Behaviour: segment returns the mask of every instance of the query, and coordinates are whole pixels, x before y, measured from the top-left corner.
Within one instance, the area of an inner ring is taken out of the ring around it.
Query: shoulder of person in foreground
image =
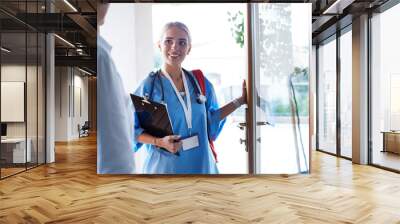
[[[151,71],[148,75],[146,75],[142,81],[141,81],[139,85],[133,93],[134,94],[140,96],[145,96],[146,94],[150,94],[151,89],[153,84],[153,80],[154,80],[154,85],[158,85],[156,84],[159,82],[155,76],[156,75],[155,71]],[[155,81],[154,79],[155,77],[156,79]]]

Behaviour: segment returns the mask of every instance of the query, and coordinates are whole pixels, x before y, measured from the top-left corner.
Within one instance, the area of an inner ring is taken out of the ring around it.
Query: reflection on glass
[[[311,13],[309,4],[267,4],[254,4],[256,26],[255,39],[256,63],[256,90],[258,94],[256,116],[257,123],[256,132],[256,147],[257,173],[296,173],[308,171],[309,157],[308,127],[309,123],[309,66],[310,44],[310,17]]]
[[[15,22],[15,18],[8,18],[8,16],[0,12],[0,16],[11,23],[2,25],[1,34],[1,47],[7,50],[1,50],[1,107],[2,135],[1,151],[0,155],[1,178],[5,177],[35,166],[39,163],[45,163],[45,157],[44,139],[45,133],[45,79],[44,75],[45,55],[45,35],[40,33],[32,28],[21,23]],[[45,9],[45,0],[40,1],[23,2],[19,1],[1,1],[0,6],[15,10],[19,14],[16,16],[23,16],[25,12],[30,13],[43,13]]]
[[[26,107],[27,115],[27,141],[28,145],[27,149],[31,152],[28,155],[27,166],[29,168],[37,165],[37,160],[37,75],[38,71],[37,64],[38,57],[37,56],[37,32],[28,32],[27,35],[27,80],[26,84],[27,98],[27,109]]]
[[[398,61],[398,53],[400,50],[400,45],[398,41],[400,37],[400,33],[392,27],[397,27],[400,20],[400,5],[397,5],[382,13],[374,15],[372,19],[372,53],[372,78],[371,82],[372,90],[371,110],[372,130],[372,163],[378,165],[397,170],[400,170],[400,112],[399,108],[400,82],[400,64]]]
[[[350,158],[352,157],[352,34],[351,30],[340,37],[340,75],[340,110],[341,132],[341,155]]]
[[[37,80],[38,84],[37,89],[38,87],[38,106],[37,104],[38,110],[38,121],[37,152],[38,153],[37,160],[38,164],[42,164],[45,163],[45,59],[46,55],[45,48],[45,35],[40,33],[39,32],[38,39],[38,75]]]
[[[24,115],[25,109],[26,69],[26,36],[25,32],[17,33],[3,33],[1,35],[1,46],[9,49],[9,52],[1,51],[1,123],[7,125],[7,132],[1,141],[1,164],[2,168],[1,173],[2,178],[16,173],[25,170],[25,165],[26,159],[29,155],[30,151],[26,152],[26,124]]]
[[[320,45],[318,49],[318,87],[318,134],[317,132],[318,140],[318,149],[328,152],[336,154],[336,39],[333,40],[323,45]]]

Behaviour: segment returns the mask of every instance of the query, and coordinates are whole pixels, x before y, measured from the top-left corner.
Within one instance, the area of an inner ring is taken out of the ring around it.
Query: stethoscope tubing
[[[152,81],[149,98],[152,99],[153,97],[154,88],[155,84],[155,79],[158,79],[161,87],[162,96],[161,99],[162,102],[165,102],[165,96],[163,84],[161,78],[161,71],[159,70],[155,72],[155,75],[153,71],[152,73],[154,74],[150,74],[150,76],[154,76]],[[196,102],[200,104],[205,103],[206,99],[206,98],[201,92],[199,84],[197,82],[192,75],[188,74],[188,76],[191,82],[195,89],[197,95]],[[188,73],[186,70],[183,70],[185,74]]]

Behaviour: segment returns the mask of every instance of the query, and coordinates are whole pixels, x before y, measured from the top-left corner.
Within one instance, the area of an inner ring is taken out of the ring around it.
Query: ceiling
[[[312,32],[313,44],[317,44],[336,33],[336,31],[344,28],[352,23],[352,19],[364,13],[370,12],[374,12],[387,2],[390,2],[390,0],[312,0],[313,15],[312,18]]]
[[[56,66],[78,66],[94,75],[96,72],[96,37],[97,33],[96,29],[97,23],[96,0],[70,0],[66,1],[62,0],[28,0],[24,1],[12,0],[0,0],[0,25],[2,33],[1,36],[2,45],[11,51],[2,57],[2,60],[15,63],[22,60],[25,62],[25,54],[29,64],[30,59],[36,58],[36,51],[44,50],[44,43],[40,42],[43,39],[40,33],[49,32],[57,34],[55,38],[55,60]],[[27,34],[25,39],[25,31]]]

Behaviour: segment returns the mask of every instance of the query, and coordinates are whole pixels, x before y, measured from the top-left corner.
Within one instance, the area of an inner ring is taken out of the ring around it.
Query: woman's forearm
[[[158,146],[158,138],[151,135],[147,133],[144,133],[142,134],[137,137],[137,141],[141,143],[154,145],[157,146]]]
[[[245,102],[243,98],[244,97],[240,97],[236,99],[227,104],[221,108],[220,109],[220,119],[223,120],[225,118],[237,109],[242,105],[245,103]]]
[[[166,150],[172,153],[177,153],[180,148],[181,148],[182,144],[180,140],[180,136],[178,135],[172,135],[166,136],[162,138],[159,138],[146,133],[143,133],[137,137],[137,141],[141,143],[154,145],[155,146]]]

